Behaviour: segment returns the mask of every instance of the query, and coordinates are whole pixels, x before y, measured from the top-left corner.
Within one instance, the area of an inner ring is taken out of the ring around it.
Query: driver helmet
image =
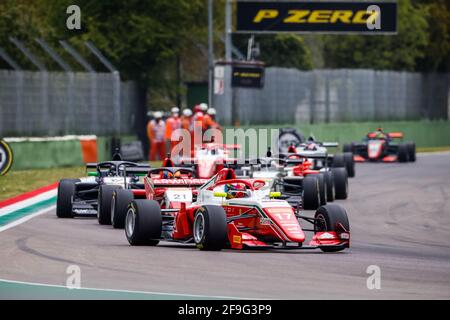
[[[291,145],[290,147],[289,145],[288,152],[289,153],[296,153],[297,151],[295,145]]]
[[[241,198],[245,197],[246,193],[246,187],[243,185],[237,184],[239,185],[227,184],[225,186],[225,191],[227,194],[227,199]]]
[[[182,172],[178,171],[174,173],[173,176],[174,179],[181,179],[182,177],[181,173]]]
[[[172,179],[174,176],[171,172],[165,171],[164,170],[161,174],[161,178],[164,179]]]

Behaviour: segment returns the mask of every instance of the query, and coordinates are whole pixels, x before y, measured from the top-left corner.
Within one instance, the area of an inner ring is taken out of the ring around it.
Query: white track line
[[[198,295],[190,294],[168,293],[162,292],[142,291],[124,290],[110,289],[90,288],[70,289],[68,287],[59,285],[44,284],[38,283],[17,281],[4,279],[0,279],[0,283],[2,282],[20,284],[26,285],[46,287],[53,288],[60,288],[70,290],[75,290],[73,291],[80,290],[94,291],[105,292],[122,293],[139,294],[154,295],[169,296],[173,296],[197,298],[203,298],[222,299],[243,300],[260,300],[262,299],[244,298],[240,297],[222,296],[216,296]]]
[[[11,213],[15,211],[29,207],[35,204],[49,199],[56,196],[57,194],[57,190],[56,188],[43,193],[42,193],[30,198],[10,205],[0,209],[0,216],[3,216]]]
[[[0,227],[0,232],[2,232],[17,226],[26,222],[36,217],[44,214],[51,211],[52,210],[56,209],[56,205],[54,205],[52,206],[47,208],[39,211],[35,213],[24,217],[13,222],[2,227]]]
[[[434,152],[418,152],[417,155],[420,156],[424,156],[441,155],[450,155],[450,151],[438,151]]]

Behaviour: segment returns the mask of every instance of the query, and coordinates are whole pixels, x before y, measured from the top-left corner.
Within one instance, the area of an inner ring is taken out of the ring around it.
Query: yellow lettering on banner
[[[339,21],[343,23],[347,23],[350,24],[351,22],[351,17],[353,16],[353,12],[349,10],[337,10],[335,11],[334,11],[330,19],[331,24],[332,23],[335,23]]]
[[[277,17],[279,13],[278,12],[277,10],[260,10],[255,17],[253,21],[255,23],[260,23],[262,20],[267,19],[273,19]]]
[[[307,21],[304,18],[308,16],[310,12],[310,10],[289,10],[288,15],[289,13],[289,18],[288,16],[285,20],[284,18],[284,23],[304,23]]]
[[[364,10],[360,10],[362,11],[357,11],[353,18],[352,22],[355,24],[365,24],[367,23],[367,19],[366,17],[368,14],[368,12]]]
[[[328,23],[332,12],[331,10],[318,10],[312,12],[308,20],[309,23]]]

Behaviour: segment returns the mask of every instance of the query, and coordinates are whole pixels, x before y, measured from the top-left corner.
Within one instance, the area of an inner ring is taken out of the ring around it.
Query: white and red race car
[[[313,217],[303,216],[284,200],[275,199],[281,194],[272,192],[272,179],[237,179],[233,169],[225,168],[198,189],[197,199],[193,203],[180,201],[180,207],[163,208],[158,200],[148,199],[131,201],[128,207],[125,226],[126,237],[131,245],[143,245],[156,246],[161,240],[184,243],[194,243],[200,250],[220,250],[226,248],[236,249],[255,248],[277,248],[320,249],[325,252],[340,251],[350,247],[350,227],[346,211],[338,205],[327,205],[319,208]],[[313,225],[313,229],[303,229],[299,222],[299,218]],[[313,235],[307,246],[306,241],[305,231],[311,231]]]
[[[185,166],[194,168],[197,178],[208,179],[210,178],[224,168],[226,163],[230,163],[235,162],[238,157],[238,154],[241,149],[240,145],[232,145],[213,143],[204,143],[203,145],[197,146],[193,152],[193,158],[182,158],[176,161],[178,166]]]

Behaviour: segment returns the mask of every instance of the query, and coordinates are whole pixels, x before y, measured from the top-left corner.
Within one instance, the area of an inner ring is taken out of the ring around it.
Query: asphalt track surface
[[[82,287],[141,291],[162,293],[161,297],[173,297],[179,294],[196,295],[203,297],[220,297],[287,299],[450,299],[450,153],[419,155],[417,163],[399,164],[357,164],[357,178],[350,180],[350,199],[337,202],[347,209],[351,225],[352,249],[341,253],[327,254],[316,251],[295,251],[291,250],[202,252],[192,247],[164,243],[157,247],[130,247],[122,230],[116,230],[98,225],[95,219],[58,220],[53,210],[13,228],[0,233],[0,278],[4,279],[65,286],[67,277],[66,267],[75,264],[81,267]],[[366,269],[372,265],[379,266],[381,271],[381,289],[368,290],[366,283],[368,276]],[[2,298],[15,297],[7,292],[3,291]]]

